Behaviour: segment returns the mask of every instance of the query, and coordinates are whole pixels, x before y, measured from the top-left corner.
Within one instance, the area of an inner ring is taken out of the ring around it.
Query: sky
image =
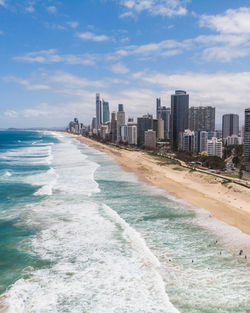
[[[118,103],[123,103],[127,116],[136,117],[146,113],[155,113],[155,98],[161,97],[163,105],[170,106],[170,96],[177,89],[186,90],[190,97],[190,106],[209,105],[216,107],[216,126],[220,129],[222,113],[238,113],[242,125],[245,107],[250,107],[250,0],[244,0],[66,0],[0,0],[0,128],[15,127],[64,127],[75,117],[85,124],[90,124],[95,112],[95,95],[98,91],[104,100],[110,102],[110,111],[117,110]]]

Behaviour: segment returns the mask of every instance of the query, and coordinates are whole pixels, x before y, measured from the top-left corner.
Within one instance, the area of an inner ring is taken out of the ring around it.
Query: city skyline
[[[109,102],[111,112],[116,109],[119,103],[123,103],[129,116],[136,117],[155,112],[155,99],[161,97],[163,106],[170,107],[170,95],[176,90],[185,89],[190,96],[189,106],[216,106],[216,128],[221,128],[222,115],[228,113],[239,114],[241,127],[244,119],[244,111],[248,106],[250,75],[246,67],[250,59],[250,9],[248,1],[221,1],[215,5],[194,0],[190,1],[163,1],[159,0],[141,1],[99,1],[70,3],[65,1],[21,1],[17,4],[12,0],[0,0],[0,16],[1,66],[0,89],[1,94],[0,109],[0,127],[42,127],[65,126],[71,116],[77,116],[86,124],[90,124],[95,112],[93,104],[95,100],[95,93],[99,92],[105,100]]]

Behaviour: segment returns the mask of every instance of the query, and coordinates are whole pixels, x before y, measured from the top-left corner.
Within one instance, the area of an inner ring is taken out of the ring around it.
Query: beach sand
[[[163,164],[160,160],[141,151],[130,151],[103,144],[85,137],[75,135],[71,135],[88,145],[98,150],[106,153],[113,157],[125,170],[130,171],[136,174],[140,180],[144,181],[165,190],[170,194],[176,197],[184,200],[196,208],[202,208],[208,210],[212,216],[226,223],[239,229],[244,233],[250,235],[250,189],[233,183],[222,184],[223,179],[194,171],[191,171],[178,165],[169,165]]]

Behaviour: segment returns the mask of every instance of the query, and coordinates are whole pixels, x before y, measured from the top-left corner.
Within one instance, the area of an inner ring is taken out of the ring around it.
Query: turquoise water
[[[237,257],[234,242],[248,244],[250,238],[211,218],[203,211],[197,213],[183,202],[176,200],[162,191],[139,182],[133,174],[124,172],[110,157],[62,135],[45,132],[0,132],[0,273],[0,293],[6,296],[3,300],[8,308],[8,312],[139,312],[201,312],[205,313],[226,312],[250,312],[250,267],[243,257]]]

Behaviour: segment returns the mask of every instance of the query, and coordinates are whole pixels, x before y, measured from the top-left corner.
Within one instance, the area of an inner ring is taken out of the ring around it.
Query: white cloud
[[[156,55],[167,56],[173,56],[180,53],[186,49],[190,48],[191,47],[191,43],[190,41],[186,41],[180,42],[173,40],[166,40],[156,43],[149,43],[144,45],[136,46],[137,45],[123,47],[123,48],[116,51],[116,55],[123,57],[131,55],[138,55],[139,57],[144,56],[152,56]]]
[[[55,14],[57,12],[57,8],[54,6],[51,6],[47,7],[47,9],[48,13],[53,14]]]
[[[28,80],[12,76],[7,76],[9,77],[5,77],[4,80],[6,82],[14,82],[23,85],[28,90],[47,90],[51,88],[48,85],[44,84],[33,84]]]
[[[47,78],[50,83],[52,83],[59,84],[65,91],[65,88],[70,89],[89,87],[93,87],[98,88],[104,87],[104,85],[103,81],[96,81],[88,80],[88,79],[84,77],[80,77],[72,74],[60,71],[59,71],[52,75],[48,75]]]
[[[138,13],[145,11],[152,15],[158,15],[171,17],[172,16],[180,16],[185,15],[187,14],[187,10],[184,4],[188,2],[189,1],[173,0],[121,0],[120,2],[122,6],[123,6],[128,10],[119,16],[122,18],[133,15],[133,12]]]
[[[71,22],[67,22],[67,23],[70,27],[74,29],[78,27],[79,25],[80,24],[76,21],[69,21]]]
[[[4,116],[11,118],[17,118],[19,115],[17,111],[13,110],[8,110],[4,112]]]
[[[250,8],[244,7],[233,10],[229,9],[224,14],[212,15],[201,15],[199,23],[201,27],[206,27],[217,32],[219,34],[215,36],[200,36],[195,40],[205,43],[209,47],[205,47],[203,54],[204,59],[209,60],[216,60],[224,62],[228,62],[234,59],[244,57],[250,55]]]
[[[129,70],[124,64],[120,63],[115,63],[117,64],[113,64],[110,68],[111,71],[116,74],[125,74],[129,72]]]
[[[152,73],[140,72],[134,74],[134,78],[143,82],[152,87],[152,85],[159,86],[164,89],[169,98],[175,89],[182,89],[187,90],[190,94],[190,106],[201,105],[215,105],[219,116],[223,113],[231,111],[243,115],[244,108],[249,106],[250,90],[249,88],[250,84],[250,72],[236,73],[217,73],[213,74],[201,73],[191,73],[193,72],[170,75],[159,73]]]
[[[34,13],[35,9],[33,6],[29,6],[25,8],[25,11],[29,13]]]
[[[89,40],[93,41],[98,42],[106,41],[110,39],[108,36],[104,35],[97,35],[91,32],[85,32],[77,34],[77,38],[78,37],[84,40]]]
[[[225,12],[224,14],[220,15],[202,15],[200,21],[200,26],[204,27],[208,27],[220,33],[227,34],[250,34],[250,7],[243,7],[234,10],[230,9]]]
[[[0,0],[0,6],[6,7],[6,1],[4,0]]]
[[[43,64],[60,63],[72,64],[89,65],[94,65],[95,63],[95,56],[86,54],[80,55],[62,55],[58,54],[56,49],[51,49],[47,50],[43,50],[36,52],[31,52],[26,54],[22,56],[18,56],[14,58],[17,61],[21,61],[31,63],[39,63]]]
[[[230,62],[235,59],[242,58],[250,55],[250,8],[242,8],[234,10],[227,10],[223,15],[203,15],[200,17],[199,24],[202,27],[206,27],[215,31],[215,34],[207,35],[201,35],[194,38],[190,38],[182,41],[170,40],[165,40],[155,43],[153,42],[137,46],[126,46],[116,51],[114,55],[118,58],[125,57],[131,55],[135,55],[142,59],[159,56],[166,57],[170,57],[188,51],[195,51],[197,60],[209,61]],[[134,7],[136,1],[132,0],[126,2],[128,7]],[[142,5],[151,7],[149,6],[154,2],[150,1]]]

